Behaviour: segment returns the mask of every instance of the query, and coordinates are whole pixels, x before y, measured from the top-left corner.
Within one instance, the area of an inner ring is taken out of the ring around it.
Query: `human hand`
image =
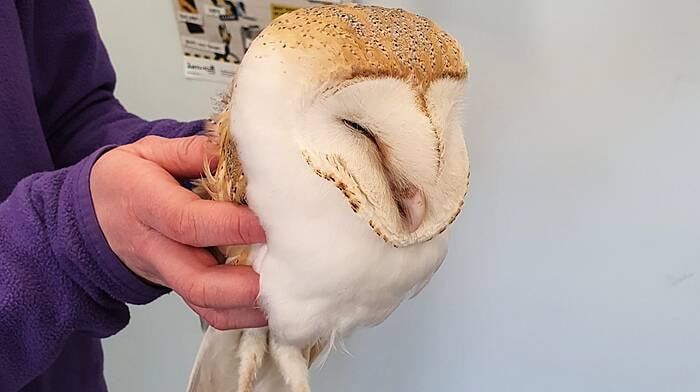
[[[242,244],[261,243],[265,241],[265,235],[255,216],[248,208],[232,203],[203,200],[180,185],[176,179],[199,178],[206,158],[211,162],[210,145],[204,136],[173,139],[149,136],[131,144],[113,149],[98,159],[91,171],[90,188],[97,219],[110,247],[128,268],[140,277],[157,284],[171,288],[197,313],[216,329],[252,328],[266,325],[265,316],[256,306],[259,276],[249,267],[241,266],[217,265],[216,260],[204,247]]]

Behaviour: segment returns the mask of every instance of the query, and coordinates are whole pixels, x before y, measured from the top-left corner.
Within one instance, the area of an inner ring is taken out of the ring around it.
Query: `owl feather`
[[[200,320],[205,331],[205,340],[216,344],[203,346],[196,361],[188,388],[188,392],[220,390],[211,384],[214,380],[206,381],[205,378],[216,373],[217,369],[210,369],[201,360],[219,356],[216,351],[222,349],[229,354],[216,363],[217,367],[228,366],[232,373],[236,368],[238,392],[252,392],[260,369],[265,365],[268,373],[278,371],[287,384],[292,386],[292,392],[301,392],[309,390],[306,371],[298,368],[302,363],[306,368],[310,367],[321,352],[323,346],[321,341],[307,346],[301,350],[276,343],[270,338],[268,328],[259,328],[227,333],[213,330],[205,321]],[[204,177],[194,183],[193,192],[203,199],[230,202],[246,206],[246,180],[236,146],[230,134],[230,92],[222,96],[220,106],[222,110],[214,115],[207,121],[205,133],[215,147],[218,160],[215,171],[211,171],[211,165],[204,163]],[[209,249],[222,264],[252,266],[251,245],[234,245]],[[279,362],[276,367],[271,361]]]

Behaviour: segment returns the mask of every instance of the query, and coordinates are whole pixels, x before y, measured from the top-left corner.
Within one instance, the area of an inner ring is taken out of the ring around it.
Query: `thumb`
[[[195,136],[171,139],[155,136],[147,136],[132,144],[124,147],[142,158],[153,162],[167,171],[173,176],[179,178],[193,178],[201,176],[204,166],[207,162],[212,170],[216,168],[218,160],[215,151],[215,145],[205,136]]]

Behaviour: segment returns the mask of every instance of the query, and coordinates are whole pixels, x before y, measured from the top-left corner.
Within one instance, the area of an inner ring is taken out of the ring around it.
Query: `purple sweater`
[[[97,32],[93,13],[87,0],[0,0],[0,187],[0,391],[105,391],[100,339],[115,334],[130,321],[126,303],[145,304],[163,294],[164,290],[147,285],[128,270],[110,250],[96,221],[89,190],[89,174],[93,163],[107,146],[129,143],[151,133],[173,137],[190,135],[201,131],[201,122],[183,124],[170,120],[148,122],[126,112],[113,95],[115,76],[104,47]]]

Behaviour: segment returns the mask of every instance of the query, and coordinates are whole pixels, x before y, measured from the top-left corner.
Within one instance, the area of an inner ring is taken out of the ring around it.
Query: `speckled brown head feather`
[[[256,40],[254,46],[266,46],[266,50],[287,52],[291,56],[307,55],[302,59],[306,64],[322,83],[330,83],[329,87],[360,78],[391,77],[411,82],[420,92],[424,92],[433,81],[442,78],[464,79],[467,75],[467,69],[458,42],[426,18],[398,9],[391,9],[375,6],[341,5],[301,9],[276,19]]]

